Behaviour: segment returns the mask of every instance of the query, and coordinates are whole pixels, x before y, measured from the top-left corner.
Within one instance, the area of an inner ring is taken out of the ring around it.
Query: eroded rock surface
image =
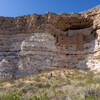
[[[42,15],[37,15],[37,14],[21,16],[13,18],[5,17],[0,17],[0,77],[2,78],[9,77],[13,77],[30,74],[36,73],[37,71],[49,69],[68,67],[76,67],[85,69],[89,68],[92,70],[100,70],[100,61],[99,63],[100,57],[100,21],[99,23],[100,15],[100,7],[98,6],[90,10],[80,13],[70,13],[72,14],[63,13],[57,14],[48,12]]]

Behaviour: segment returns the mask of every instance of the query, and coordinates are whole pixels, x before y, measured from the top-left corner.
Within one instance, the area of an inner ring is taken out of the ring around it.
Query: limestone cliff
[[[87,11],[79,13],[70,13],[72,14],[67,13],[63,13],[57,14],[48,12],[44,14],[40,15],[36,14],[30,15],[21,16],[13,18],[9,17],[0,17],[0,77],[3,78],[10,77],[14,77],[23,75],[32,74],[38,71],[42,70],[58,68],[69,67],[74,67],[86,69],[88,68],[92,70],[100,70],[100,61],[99,63],[100,57],[100,6],[99,6]]]

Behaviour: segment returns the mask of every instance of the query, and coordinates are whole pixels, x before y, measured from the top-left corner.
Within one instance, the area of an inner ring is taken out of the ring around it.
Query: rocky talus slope
[[[73,13],[69,14],[67,13],[63,13],[57,14],[48,12],[42,15],[37,15],[37,14],[21,16],[13,18],[11,17],[0,17],[0,77],[3,78],[9,77],[13,77],[35,73],[41,70],[45,70],[58,68],[69,67],[76,67],[86,69],[88,68],[92,70],[96,70],[99,71],[100,69],[100,17],[100,6],[99,6],[87,11],[79,13]]]

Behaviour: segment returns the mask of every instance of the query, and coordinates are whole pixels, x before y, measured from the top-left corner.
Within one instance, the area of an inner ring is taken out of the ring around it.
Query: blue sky
[[[36,13],[41,14],[47,12],[47,11],[59,13],[62,12],[70,13],[68,12],[78,12],[86,10],[98,5],[100,5],[100,0],[0,0],[0,16],[13,16],[11,17],[19,16],[23,15]]]

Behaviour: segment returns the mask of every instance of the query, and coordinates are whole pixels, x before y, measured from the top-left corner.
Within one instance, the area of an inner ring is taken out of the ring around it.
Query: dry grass
[[[94,100],[94,96],[96,95],[98,99],[96,100],[100,100],[100,76],[99,74],[95,74],[91,72],[86,72],[82,70],[76,69],[59,69],[57,70],[56,70],[48,72],[42,72],[39,74],[34,75],[30,76],[29,76],[15,80],[11,80],[3,82],[0,83],[0,95],[1,99],[0,100],[10,100],[8,99],[2,99],[2,97],[6,97],[12,94],[18,92],[16,93],[21,93],[20,98],[21,99],[14,99],[16,100],[43,100],[39,98],[37,99],[33,96],[41,97],[39,96],[44,96],[45,93],[45,96],[48,96],[48,99],[53,100]],[[49,79],[48,78],[48,74],[50,74],[51,72],[53,76]],[[90,92],[88,91],[91,91],[95,94],[91,95],[89,94]],[[47,100],[47,97],[46,98],[46,100]],[[89,92],[86,92],[87,91]]]

